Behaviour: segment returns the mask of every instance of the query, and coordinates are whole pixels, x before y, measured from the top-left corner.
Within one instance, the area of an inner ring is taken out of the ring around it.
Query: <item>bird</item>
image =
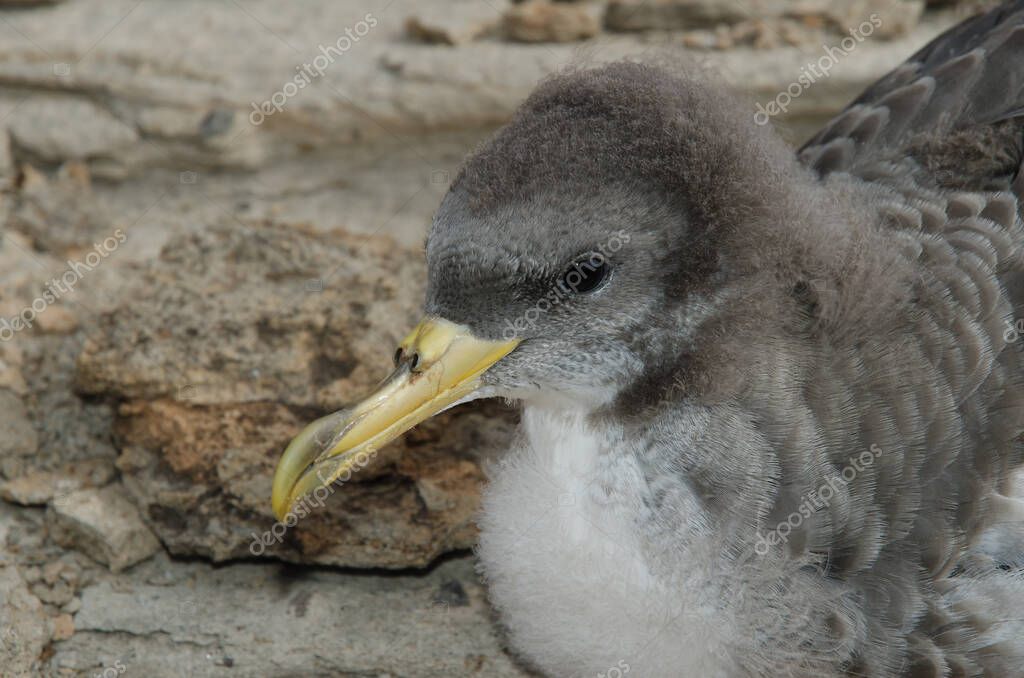
[[[393,374],[361,402],[309,424],[284,451],[273,480],[272,508],[282,520],[302,497],[352,471],[368,455],[427,417],[476,398],[504,398],[521,408],[519,433],[489,473],[479,516],[478,566],[508,645],[524,665],[548,677],[1024,678],[1024,223],[1024,2],[1009,2],[952,27],[874,84],[797,150],[755,117],[753,105],[696,66],[626,60],[567,68],[544,79],[506,124],[467,158],[441,201],[426,238],[427,281],[423,321],[399,344]]]

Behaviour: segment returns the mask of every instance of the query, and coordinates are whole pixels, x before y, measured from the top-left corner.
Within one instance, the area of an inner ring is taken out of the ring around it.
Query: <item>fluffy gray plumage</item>
[[[1019,201],[1024,187],[1024,3],[1016,2],[955,27],[880,81],[796,154],[769,129],[755,125],[752,107],[698,77],[627,62],[562,74],[542,84],[505,128],[468,160],[441,206],[428,240],[428,312],[467,324],[484,337],[523,337],[523,344],[486,374],[490,392],[524,403],[524,438],[499,469],[485,499],[480,554],[494,602],[520,655],[551,676],[597,675],[626,664],[636,676],[963,676],[1024,677],[1024,502],[1013,496],[1013,475],[1024,461],[1024,337],[1015,341],[1015,322],[1024,316],[1024,232]],[[580,254],[603,251],[612,274],[591,294],[568,292],[559,277]]]

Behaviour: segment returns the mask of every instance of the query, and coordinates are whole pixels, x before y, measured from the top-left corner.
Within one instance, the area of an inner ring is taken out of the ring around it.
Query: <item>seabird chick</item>
[[[400,344],[393,376],[361,404],[312,423],[286,450],[274,479],[273,506],[282,518],[298,498],[344,474],[360,457],[444,408],[479,397],[503,397],[522,403],[521,435],[486,489],[480,522],[479,564],[512,646],[525,661],[551,677],[631,674],[638,677],[1023,677],[1024,668],[1024,502],[1012,496],[1013,477],[1023,463],[1024,230],[1020,208],[1024,130],[1024,2],[1014,2],[954,27],[873,86],[797,153],[753,118],[754,108],[700,76],[630,62],[567,72],[543,81],[508,124],[467,160],[440,206],[427,239],[428,283],[424,321]]]

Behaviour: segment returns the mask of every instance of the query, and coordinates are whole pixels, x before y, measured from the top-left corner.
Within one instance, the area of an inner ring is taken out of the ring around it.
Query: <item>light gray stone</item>
[[[50,627],[40,602],[30,591],[14,565],[0,565],[0,666],[4,677],[21,678],[39,675],[41,652],[50,639]]]
[[[81,462],[71,462],[63,465],[58,472],[44,471],[30,471],[22,476],[0,483],[0,499],[24,506],[41,506],[51,502],[57,503],[66,502],[72,493],[85,487],[100,487],[107,484],[113,480],[114,469],[112,464],[103,459],[93,459]]]
[[[436,131],[488,127],[505,120],[541,77],[580,59],[573,44],[514,45],[485,40],[464,43],[453,49],[409,41],[405,18],[443,12],[449,4],[438,0],[397,0],[378,12],[357,1],[311,0],[300,5],[258,0],[244,4],[175,0],[173,22],[156,20],[169,0],[157,0],[135,7],[135,0],[80,0],[40,12],[18,12],[6,20],[55,58],[52,63],[15,41],[0,43],[0,82],[18,87],[10,103],[0,102],[0,113],[17,119],[16,130],[28,148],[15,144],[15,160],[38,154],[85,153],[94,176],[126,181],[145,167],[254,169],[304,155],[311,148],[344,148],[356,142],[380,143]],[[952,22],[952,16],[931,18],[925,30],[902,34],[891,53],[874,45],[860,48],[848,83],[809,89],[796,107],[834,108]],[[781,50],[772,58],[787,67],[774,69],[740,51],[711,59],[712,66],[729,66],[725,78],[745,89],[749,81],[767,80],[776,92],[793,80],[807,60],[800,53]],[[271,115],[256,115],[261,104],[293,82],[299,68],[367,19],[368,10],[376,24]],[[755,0],[721,3],[708,0],[677,0],[677,4],[703,9],[706,24],[776,15],[782,0]],[[592,39],[591,62],[597,63],[639,53],[652,45],[631,35],[601,35]],[[31,110],[86,132],[79,141],[60,129],[33,129]],[[83,111],[81,122],[51,108],[61,98],[77,101],[66,110]],[[670,27],[661,15],[672,2],[649,0],[658,28]],[[188,45],[168,56],[168,44]],[[679,50],[678,41],[667,40],[663,47]],[[624,4],[623,13],[639,16]],[[100,149],[117,149],[113,156]]]
[[[0,131],[0,183],[6,185],[13,180],[13,176],[15,169],[10,146],[10,135],[3,131]]]
[[[33,472],[28,474],[0,484],[0,499],[25,506],[39,506],[44,505],[50,501],[58,489],[59,478],[53,474],[46,472]],[[74,490],[78,487],[78,483],[74,483]]]
[[[59,162],[71,159],[89,159],[99,156],[114,158],[138,140],[138,135],[130,123],[125,123],[90,101],[76,97],[44,97],[37,96],[29,99],[15,110],[8,123],[12,141],[25,155],[49,162]]]
[[[65,547],[75,549],[108,566],[111,570],[116,572],[149,558],[160,550],[160,543],[142,521],[134,504],[126,498],[123,487],[112,485],[99,490],[93,489],[80,490],[69,495],[65,501],[52,503],[47,513],[47,525],[52,539]]]
[[[837,31],[844,34],[874,26],[870,34],[874,39],[893,39],[908,34],[918,23],[924,10],[925,0],[850,0],[849,2],[831,3],[826,14]]]
[[[500,4],[470,0],[458,2],[448,2],[443,5],[435,5],[426,3],[413,14],[406,19],[405,27],[408,34],[412,39],[428,43],[443,44],[453,46],[473,41],[494,32],[499,26],[502,14]]]
[[[71,639],[57,644],[48,667],[81,675],[121,661],[130,674],[151,678],[259,676],[398,676],[405,678],[438,678],[445,676],[524,678],[530,675],[503,652],[471,560],[464,558],[446,562],[424,575],[413,577],[386,577],[311,570],[297,578],[282,566],[238,564],[215,568],[196,563],[175,563],[161,557],[139,567],[139,575],[161,569],[162,586],[135,580],[128,587],[118,578],[108,578],[84,590]],[[449,592],[455,585],[463,595],[453,597]]]
[[[0,437],[0,467],[6,470],[8,460],[14,462],[34,454],[38,448],[38,435],[29,418],[21,398],[10,390],[0,389],[0,430],[4,432]]]

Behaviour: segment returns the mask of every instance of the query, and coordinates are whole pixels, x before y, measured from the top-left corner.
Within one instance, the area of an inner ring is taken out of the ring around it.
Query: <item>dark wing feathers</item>
[[[937,175],[938,184],[948,186],[994,188],[1017,170],[1021,161],[1024,100],[1024,2],[1018,0],[964,22],[944,33],[868,89],[799,150],[801,160],[824,176],[841,170],[859,175],[880,160],[901,157],[909,153]],[[985,157],[991,151],[995,159]]]

